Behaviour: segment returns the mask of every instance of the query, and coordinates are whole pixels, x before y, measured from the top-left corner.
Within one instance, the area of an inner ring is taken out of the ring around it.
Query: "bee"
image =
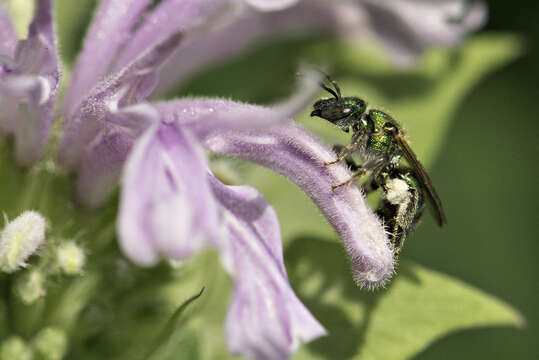
[[[363,192],[367,194],[380,188],[382,192],[382,197],[375,212],[381,219],[387,232],[391,234],[390,239],[393,249],[394,258],[397,259],[406,237],[414,228],[422,216],[426,203],[430,203],[435,218],[440,227],[447,223],[441,201],[427,173],[408,143],[400,126],[394,118],[381,110],[369,109],[367,103],[359,97],[343,97],[337,83],[327,74],[323,73],[329,86],[323,81],[319,85],[333,97],[315,101],[311,115],[322,118],[336,125],[345,132],[353,131],[349,145],[336,145],[334,149],[338,157],[335,161],[323,163],[327,166],[345,161],[353,172],[352,177],[346,182],[332,186],[332,191],[349,184],[369,173],[369,179],[362,184]],[[362,164],[357,164],[351,156],[359,155]],[[404,166],[403,159],[409,164]]]

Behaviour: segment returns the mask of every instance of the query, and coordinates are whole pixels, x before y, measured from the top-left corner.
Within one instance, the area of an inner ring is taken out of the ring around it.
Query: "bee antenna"
[[[332,89],[328,87],[322,82],[320,82],[320,86],[325,90],[331,94],[338,100],[340,100],[341,99],[340,94],[337,93]]]
[[[328,74],[326,74],[326,78],[334,87],[337,94],[337,98],[339,101],[342,97],[340,89],[336,81],[331,78]]]
[[[336,81],[332,79],[330,75],[320,68],[316,66],[316,70],[323,74],[326,80],[333,85],[335,90],[334,90],[327,86],[322,82],[320,82],[320,86],[325,90],[331,94],[338,100],[342,100],[342,97],[340,89]]]

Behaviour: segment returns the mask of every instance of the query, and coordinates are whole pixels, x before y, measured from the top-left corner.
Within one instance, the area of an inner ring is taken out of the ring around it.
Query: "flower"
[[[0,129],[9,134],[13,134],[15,143],[15,155],[19,163],[24,166],[29,166],[35,163],[39,158],[50,133],[50,129],[54,121],[54,109],[58,93],[60,76],[56,48],[56,41],[52,19],[52,1],[39,1],[35,18],[30,25],[27,39],[16,41],[16,37],[9,19],[0,8],[0,104],[2,111],[0,118]]]
[[[343,164],[325,167],[323,163],[335,160],[335,154],[310,133],[291,121],[292,115],[304,107],[314,94],[315,87],[309,86],[288,102],[268,108],[219,99],[185,99],[163,102],[148,102],[159,82],[159,76],[175,81],[202,64],[238,49],[260,36],[293,26],[335,26],[334,9],[317,2],[246,0],[241,4],[264,10],[287,9],[277,15],[283,20],[261,26],[260,19],[278,19],[244,6],[232,13],[227,6],[233,1],[217,0],[182,1],[166,0],[153,7],[150,0],[102,0],[99,5],[79,56],[63,106],[63,126],[58,152],[58,164],[77,175],[77,196],[81,204],[93,208],[101,206],[121,179],[121,192],[117,226],[120,246],[128,258],[142,266],[154,266],[161,258],[187,259],[207,247],[218,250],[222,263],[232,278],[234,291],[226,323],[229,350],[233,353],[259,359],[288,358],[300,344],[325,335],[325,330],[294,294],[285,270],[279,226],[274,210],[255,189],[248,186],[229,186],[220,182],[209,169],[204,150],[237,156],[266,166],[288,177],[311,197],[341,237],[352,263],[355,281],[361,286],[374,287],[383,284],[393,272],[393,256],[382,225],[366,204],[360,190],[353,186],[331,191],[331,186],[349,179],[350,173]],[[16,41],[9,20],[0,8],[1,64],[0,98],[5,109],[1,120],[2,130],[14,136],[16,157],[21,165],[30,166],[38,161],[51,128],[60,80],[52,15],[52,0],[39,0],[35,18],[30,27],[28,39]],[[359,3],[364,10],[375,6],[364,0]],[[180,60],[179,71],[170,71],[170,66]],[[257,31],[245,32],[256,24]],[[221,32],[211,31],[220,26]]]
[[[411,66],[427,48],[434,46],[455,46],[468,34],[484,24],[486,17],[486,6],[482,1],[460,0],[388,0],[384,1],[372,0],[244,0],[249,6],[243,8],[241,12],[217,33],[201,34],[196,40],[178,51],[178,56],[174,56],[164,67],[162,71],[170,75],[160,81],[155,91],[156,96],[165,93],[175,86],[178,81],[204,66],[218,62],[264,39],[283,33],[309,34],[317,30],[335,33],[344,38],[349,39],[352,45],[372,43],[371,37],[379,40],[395,63],[402,66]]]

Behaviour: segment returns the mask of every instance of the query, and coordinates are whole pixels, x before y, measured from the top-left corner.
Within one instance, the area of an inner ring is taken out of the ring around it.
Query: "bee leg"
[[[340,184],[332,186],[332,190],[334,190],[341,187],[346,186],[350,184],[365,174],[366,172],[365,168],[362,167],[357,171],[346,181]]]
[[[354,172],[358,171],[361,167],[361,165],[355,162],[351,155],[350,154],[349,154],[343,158],[350,171]],[[335,144],[332,149],[336,154],[340,154],[346,151],[346,146],[339,144]]]
[[[375,177],[374,174],[371,174],[371,176],[369,178],[361,187],[364,194],[367,195],[374,191],[375,191],[380,187],[378,183],[375,181]]]
[[[358,168],[356,172],[346,181],[340,184],[332,186],[332,190],[334,190],[341,187],[346,186],[353,182],[357,179],[361,177],[366,173],[370,171],[374,171],[374,173],[376,173],[376,169],[378,169],[386,162],[377,158],[376,160],[372,160],[368,162],[364,165],[362,166],[358,166]]]
[[[346,146],[338,144],[337,144],[332,147],[334,151],[337,155],[337,160],[329,162],[324,162],[324,166],[326,166],[338,163],[344,160],[349,164],[349,162],[355,164],[353,160],[350,156],[352,152],[350,148]]]

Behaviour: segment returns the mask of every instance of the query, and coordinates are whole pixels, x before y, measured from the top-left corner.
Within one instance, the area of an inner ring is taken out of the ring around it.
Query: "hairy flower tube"
[[[240,49],[257,38],[290,28],[292,22],[307,27],[331,27],[339,22],[322,3],[289,1],[163,0],[155,6],[151,0],[101,0],[87,33],[62,104],[62,127],[53,168],[74,174],[77,205],[64,211],[86,211],[103,207],[119,184],[121,188],[116,228],[119,243],[124,255],[135,264],[147,267],[156,265],[163,259],[186,260],[207,248],[216,250],[232,281],[233,293],[226,321],[227,342],[230,353],[257,359],[286,359],[303,343],[325,335],[325,329],[298,299],[289,283],[284,263],[279,224],[275,211],[253,187],[224,185],[210,170],[205,151],[236,156],[263,165],[285,176],[300,187],[314,202],[339,234],[352,264],[354,280],[361,286],[371,288],[384,284],[393,272],[393,257],[383,227],[367,205],[360,190],[352,185],[331,192],[331,185],[348,180],[350,173],[343,164],[325,168],[324,163],[335,159],[335,154],[316,137],[292,121],[292,116],[306,106],[317,92],[317,82],[305,75],[310,82],[288,101],[269,107],[256,106],[224,99],[192,98],[153,102],[148,100],[160,92],[155,88],[175,83],[196,68]],[[53,0],[39,0],[26,40],[17,40],[8,17],[0,7],[0,104],[2,108],[0,123],[3,132],[14,140],[14,152],[17,163],[32,170],[47,167],[49,163],[40,161],[55,118],[60,78],[53,19]],[[37,303],[47,296],[51,276],[86,277],[86,271],[95,274],[100,263],[82,250],[93,243],[78,246],[80,240],[53,236],[48,245],[55,251],[43,251],[35,266],[17,280],[32,277],[35,290],[29,296],[28,286],[18,285],[18,296],[24,303]],[[33,245],[14,265],[10,261],[5,271],[16,270],[37,247]],[[69,337],[67,326],[58,330],[62,336],[56,355],[65,353],[64,332]],[[271,14],[260,11],[279,10],[282,21],[272,22]],[[47,348],[46,335],[38,336],[39,349]],[[61,323],[76,324],[78,311],[71,311],[72,318]],[[96,274],[86,285],[89,290],[99,278]],[[50,223],[51,233],[55,232],[63,224]],[[357,6],[365,11],[368,1],[358,2]],[[8,224],[3,233],[11,234],[13,225]],[[108,255],[94,250],[100,258]],[[245,31],[254,25],[257,31]]]

